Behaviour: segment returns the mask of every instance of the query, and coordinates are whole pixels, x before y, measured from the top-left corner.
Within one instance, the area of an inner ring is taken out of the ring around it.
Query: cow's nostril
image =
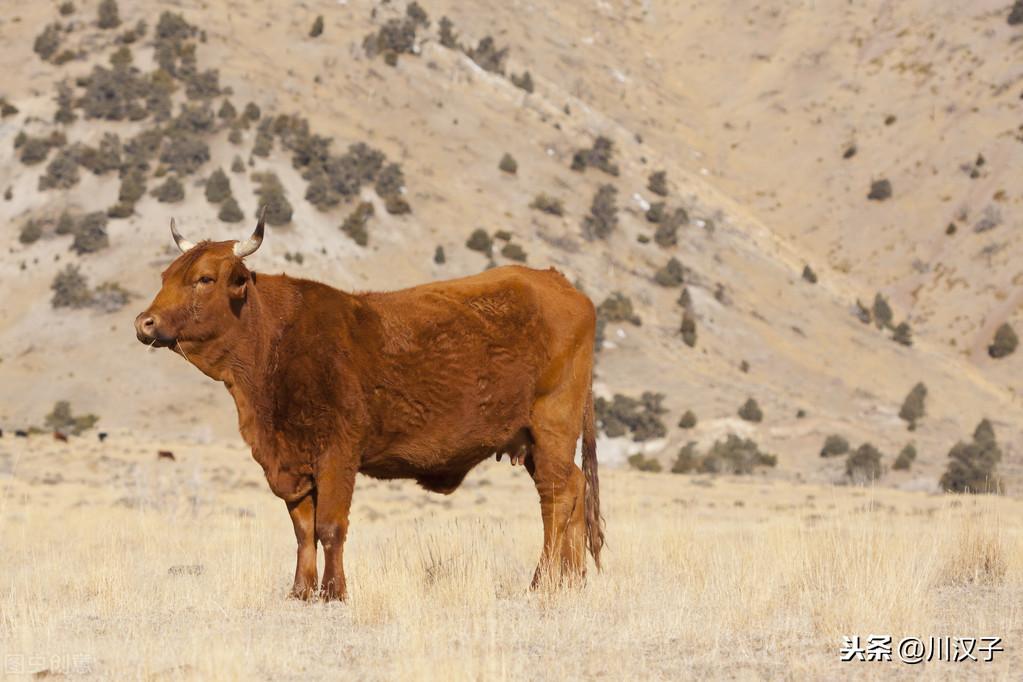
[[[144,319],[142,323],[142,327],[147,330],[152,328],[155,323],[154,317],[149,317]]]

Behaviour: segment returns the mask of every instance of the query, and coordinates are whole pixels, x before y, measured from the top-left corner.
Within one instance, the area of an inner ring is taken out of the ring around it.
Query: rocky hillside
[[[847,459],[819,457],[827,435],[875,445],[882,454],[882,483],[936,490],[951,446],[988,417],[1004,452],[999,467],[1011,494],[1023,486],[1017,371],[1023,356],[988,352],[1000,325],[1018,323],[1021,192],[1011,172],[1023,163],[1020,122],[1023,26],[1010,24],[1005,4],[982,2],[936,12],[923,2],[790,9],[782,3],[608,3],[571,7],[481,1],[471,12],[451,2],[305,2],[283,15],[265,4],[89,0],[18,7],[1,17],[0,234],[6,253],[0,261],[0,427],[41,426],[57,399],[100,417],[99,426],[201,440],[238,438],[227,393],[167,351],[149,352],[135,341],[131,321],[159,287],[159,272],[175,255],[167,227],[172,215],[188,238],[238,238],[250,231],[258,204],[270,203],[272,229],[251,267],[320,279],[346,289],[392,289],[512,262],[561,269],[601,306],[604,341],[597,367],[597,390],[607,401],[602,460],[620,460],[637,447],[669,467],[683,443],[695,440],[703,449],[733,433],[778,456],[772,475],[830,481],[844,478]],[[900,419],[903,401],[918,382],[926,386],[923,414]],[[897,453],[911,441],[919,454],[909,470],[891,470]],[[691,429],[676,426],[687,409],[697,418]]]

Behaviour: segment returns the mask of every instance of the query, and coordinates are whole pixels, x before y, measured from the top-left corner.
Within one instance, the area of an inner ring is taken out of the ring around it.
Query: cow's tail
[[[588,393],[583,416],[582,435],[582,468],[585,480],[584,507],[587,541],[587,547],[594,560],[597,570],[601,569],[600,553],[604,543],[604,520],[600,513],[600,502],[598,468],[596,453],[596,435],[592,386]]]

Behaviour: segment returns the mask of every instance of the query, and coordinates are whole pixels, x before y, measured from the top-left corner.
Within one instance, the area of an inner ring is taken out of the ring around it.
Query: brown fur
[[[412,478],[428,490],[447,494],[456,489],[471,468],[494,453],[520,455],[540,494],[545,541],[534,584],[545,574],[581,577],[585,572],[584,547],[589,549],[598,567],[603,535],[600,513],[591,384],[595,315],[592,303],[555,270],[540,271],[517,266],[496,268],[475,276],[386,293],[349,294],[314,281],[253,273],[231,251],[234,242],[202,242],[177,259],[163,274],[163,288],[135,324],[140,342],[172,348],[210,377],[224,383],[237,404],[240,430],[275,494],[286,501],[299,545],[293,596],[312,597],[316,582],[316,542],[322,544],[326,558],[321,593],[326,598],[345,598],[342,552],[356,471],[379,478]],[[572,459],[581,429],[584,476]]]

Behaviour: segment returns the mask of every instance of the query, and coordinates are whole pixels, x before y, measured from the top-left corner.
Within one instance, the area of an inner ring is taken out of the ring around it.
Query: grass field
[[[894,491],[795,485],[757,478],[725,479],[603,470],[603,500],[608,532],[605,572],[591,573],[585,587],[555,593],[526,591],[542,537],[536,495],[524,470],[495,462],[483,466],[450,498],[427,494],[408,484],[359,479],[346,557],[351,597],[347,604],[308,604],[285,600],[292,576],[295,543],[284,506],[266,490],[258,467],[240,447],[174,445],[177,462],[157,461],[154,452],[170,443],[139,443],[117,436],[103,445],[75,438],[68,446],[39,437],[0,445],[0,653],[6,674],[61,673],[112,679],[680,679],[809,679],[907,677],[1016,679],[1023,662],[1023,502],[1007,498],[935,496]],[[839,662],[843,635],[869,635],[1002,637],[994,663]]]

